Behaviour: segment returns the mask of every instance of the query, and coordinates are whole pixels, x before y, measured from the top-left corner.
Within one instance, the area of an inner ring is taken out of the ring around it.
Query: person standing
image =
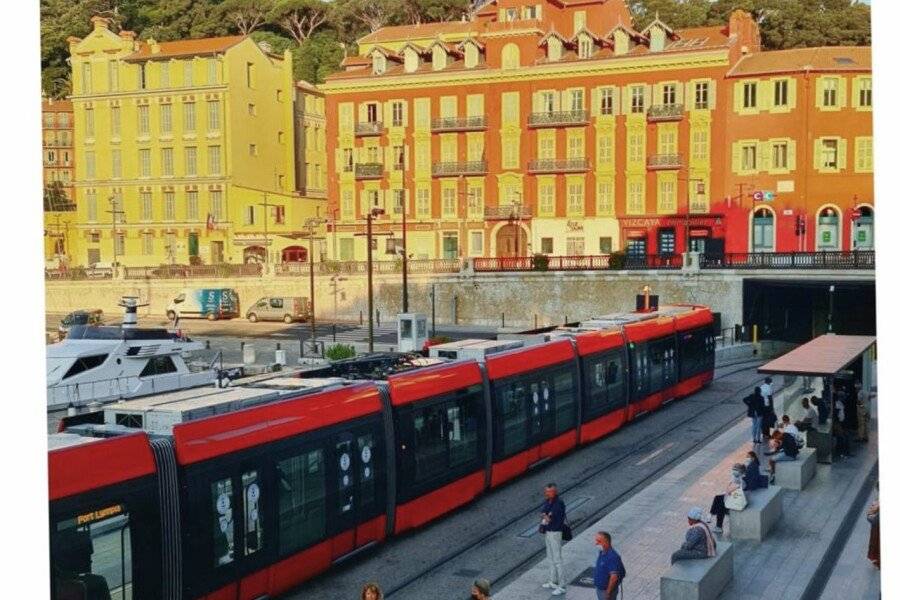
[[[763,398],[761,392],[761,387],[756,386],[753,393],[743,398],[743,402],[747,405],[747,415],[751,420],[751,434],[753,443],[762,443],[762,426],[765,413]]]
[[[868,442],[869,397],[869,393],[862,389],[862,383],[856,382],[856,389],[857,415],[857,441],[862,442]]]
[[[764,411],[762,427],[763,429],[763,436],[766,440],[770,438],[770,429],[775,426],[777,420],[774,408],[774,394],[772,386],[772,377],[766,377],[763,384],[759,387],[764,403]]]
[[[539,530],[544,536],[547,556],[549,564],[549,580],[541,586],[545,589],[552,589],[552,595],[557,596],[565,594],[565,582],[563,574],[562,545],[562,530],[566,519],[565,504],[558,495],[556,483],[548,483],[544,490],[545,501],[542,506],[541,513],[541,522]]]
[[[490,600],[490,584],[488,580],[483,578],[481,579],[477,579],[473,584],[471,592],[471,600]]]
[[[605,531],[598,531],[595,537],[595,543],[600,549],[594,570],[594,577],[593,581],[596,591],[598,600],[617,600],[622,581],[625,576],[626,572],[620,556],[611,546],[611,535]]]
[[[867,511],[867,519],[870,524],[870,534],[867,557],[873,564],[876,568],[880,569],[880,545],[879,502],[876,498]],[[876,492],[878,485],[876,481]]]

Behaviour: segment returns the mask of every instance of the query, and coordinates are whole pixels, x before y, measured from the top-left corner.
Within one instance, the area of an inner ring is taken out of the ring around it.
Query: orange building
[[[689,238],[695,251],[723,251],[733,204],[724,200],[739,183],[732,172],[730,123],[746,117],[734,113],[731,89],[743,71],[737,67],[762,55],[758,27],[748,14],[737,10],[726,25],[675,31],[659,20],[636,32],[624,0],[495,0],[480,7],[471,21],[386,27],[358,40],[359,56],[345,58],[344,71],[330,76],[321,88],[326,96],[326,119],[336,133],[328,138],[328,193],[335,220],[329,242],[334,258],[360,261],[365,255],[364,218],[376,206],[387,213],[376,221],[375,257],[384,259],[400,246],[400,220],[406,210],[408,250],[411,259],[525,255],[589,255],[621,250],[634,254],[673,254],[683,251]]]
[[[73,184],[75,172],[74,150],[73,146],[74,128],[73,107],[71,102],[67,100],[43,99],[42,104],[43,177],[45,188],[53,188],[50,193],[45,194],[44,209],[45,235],[45,256],[50,262],[50,266],[56,266],[67,259],[71,252],[70,243],[70,228],[74,229],[75,209]]]
[[[728,124],[730,167],[726,180],[726,199],[718,208],[727,215],[726,250],[733,252],[807,251],[874,250],[873,151],[871,49],[867,47],[825,47],[750,54],[741,58],[728,74],[726,87],[731,109]],[[755,214],[751,229],[751,208]]]

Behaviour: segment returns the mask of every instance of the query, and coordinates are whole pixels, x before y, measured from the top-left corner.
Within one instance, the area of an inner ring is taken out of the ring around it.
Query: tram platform
[[[869,444],[855,445],[853,456],[827,465],[818,465],[816,477],[801,491],[784,490],[782,517],[763,542],[734,540],[734,572],[732,581],[719,597],[731,600],[751,598],[792,599],[816,598],[824,587],[847,539],[867,505],[877,472],[877,417],[873,399]],[[649,600],[660,599],[660,577],[670,568],[670,555],[681,545],[687,525],[686,514],[695,505],[708,512],[712,499],[729,482],[731,465],[742,460],[747,450],[751,449],[749,420],[742,420],[595,523],[584,529],[563,548],[567,594],[563,597],[576,600],[596,599],[596,592],[590,584],[598,549],[593,542],[597,530],[610,531],[613,545],[621,555],[627,571],[623,589],[625,598]],[[494,600],[546,600],[553,596],[540,585],[547,580],[548,567],[546,558],[494,593]],[[795,399],[800,386],[796,384],[776,396],[776,406],[780,410]],[[731,541],[727,518],[724,534],[716,534],[719,539]],[[880,590],[879,580],[869,577],[869,590]],[[853,558],[842,557],[836,568],[853,563]],[[856,558],[865,567],[870,567],[864,553]],[[570,517],[579,529],[577,510]]]

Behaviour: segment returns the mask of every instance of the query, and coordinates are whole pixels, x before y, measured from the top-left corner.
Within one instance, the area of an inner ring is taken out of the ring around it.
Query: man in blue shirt
[[[611,546],[611,537],[609,533],[604,531],[599,531],[595,538],[595,543],[600,549],[594,570],[594,582],[598,600],[614,600],[618,598],[622,580],[625,575],[625,569],[620,556]]]
[[[562,551],[562,531],[566,518],[565,503],[557,496],[557,489],[555,483],[548,483],[544,490],[545,500],[541,509],[541,524],[539,530],[545,536],[545,543],[550,570],[549,580],[541,587],[554,590],[551,595],[557,596],[565,594],[565,582],[563,574]]]

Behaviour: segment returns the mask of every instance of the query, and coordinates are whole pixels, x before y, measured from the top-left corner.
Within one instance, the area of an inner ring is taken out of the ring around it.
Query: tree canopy
[[[338,69],[346,48],[350,51],[358,38],[385,25],[457,20],[482,2],[475,0],[40,0],[42,85],[46,94],[55,97],[65,96],[70,91],[67,36],[83,37],[91,31],[90,16],[99,15],[111,18],[111,28],[134,30],[141,39],[153,38],[160,41],[237,34],[252,35],[255,39],[268,41],[276,52],[289,48],[294,52],[294,77],[320,84],[327,75]],[[851,0],[628,0],[636,27],[642,28],[657,16],[674,28],[693,27],[726,23],[731,12],[739,8],[749,11],[760,25],[763,47],[773,49],[827,45],[866,45],[871,43],[870,6]]]

